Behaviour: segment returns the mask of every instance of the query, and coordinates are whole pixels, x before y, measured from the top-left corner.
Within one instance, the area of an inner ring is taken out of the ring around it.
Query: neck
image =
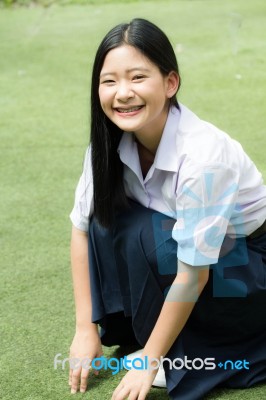
[[[166,104],[159,118],[157,118],[151,122],[149,126],[146,126],[144,130],[135,131],[134,134],[138,143],[154,156],[155,156],[158,147],[162,136],[165,125],[167,120],[169,109],[169,104]]]
[[[138,138],[136,134],[136,140],[138,147],[138,149],[145,153],[150,159],[151,157],[154,159],[161,137],[156,142],[153,138],[152,142],[146,140],[142,138],[144,137]]]
[[[150,151],[145,147],[138,141],[137,140],[138,152],[139,156],[139,160],[143,176],[143,178],[145,178],[150,168],[154,161],[155,155],[155,154]]]
[[[144,157],[146,160],[150,161],[154,162],[153,161],[155,157],[156,152],[157,148],[154,153],[154,151],[152,151],[145,146],[137,139],[136,141],[137,143],[139,153],[141,153]]]

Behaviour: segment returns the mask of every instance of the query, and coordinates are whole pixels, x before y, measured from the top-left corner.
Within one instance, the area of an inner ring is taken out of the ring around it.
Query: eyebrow
[[[147,68],[143,67],[134,67],[129,69],[128,70],[127,68],[126,73],[128,73],[136,71],[146,72],[150,72],[151,71]],[[100,76],[101,78],[108,75],[114,75],[117,73],[115,72],[105,72],[107,73],[100,74]]]

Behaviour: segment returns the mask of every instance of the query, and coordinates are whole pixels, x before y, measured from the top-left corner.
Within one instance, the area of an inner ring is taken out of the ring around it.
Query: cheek
[[[112,98],[113,98],[112,94],[110,90],[103,89],[99,89],[99,97],[102,108],[110,106],[112,102]]]
[[[99,98],[101,104],[101,106],[104,100],[104,94],[103,90],[100,89],[98,90]]]
[[[156,82],[153,82],[155,83],[145,87],[143,87],[138,90],[138,94],[142,97],[143,97],[149,100],[150,102],[155,103],[159,102],[163,99],[161,98],[166,98],[164,86],[160,83]]]

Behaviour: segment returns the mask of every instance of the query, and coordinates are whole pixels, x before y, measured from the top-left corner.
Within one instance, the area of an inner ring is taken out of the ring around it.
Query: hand
[[[112,396],[111,400],[122,400],[126,399],[131,400],[144,400],[146,397],[151,387],[157,372],[157,370],[141,370],[131,369],[123,378],[120,383],[115,390]]]
[[[70,354],[69,356],[70,360],[69,383],[71,387],[71,393],[73,394],[77,392],[80,387],[80,392],[84,393],[87,388],[87,384],[90,368],[87,361],[96,358],[101,357],[103,354],[101,343],[98,332],[96,331],[77,331],[74,337],[72,344],[70,348]],[[72,365],[76,358],[76,367]],[[98,374],[98,371],[94,371],[95,374]],[[81,365],[83,360],[83,366]]]

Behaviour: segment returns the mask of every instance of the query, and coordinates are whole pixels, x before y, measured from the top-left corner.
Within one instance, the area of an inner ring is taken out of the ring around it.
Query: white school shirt
[[[124,165],[124,185],[127,196],[146,207],[174,218],[176,222],[172,231],[172,236],[178,243],[177,257],[182,261],[191,265],[206,265],[216,263],[225,234],[233,237],[240,236],[247,236],[256,230],[266,220],[266,188],[263,184],[262,176],[254,164],[246,154],[239,143],[211,124],[200,119],[181,103],[179,111],[175,106],[170,109],[161,140],[159,144],[153,164],[144,179],[140,166],[137,145],[133,133],[124,132],[118,148],[119,157]],[[91,166],[91,150],[89,145],[84,162],[84,169],[76,190],[74,207],[70,215],[71,220],[74,226],[83,231],[87,231],[90,217],[93,213],[93,186]]]

